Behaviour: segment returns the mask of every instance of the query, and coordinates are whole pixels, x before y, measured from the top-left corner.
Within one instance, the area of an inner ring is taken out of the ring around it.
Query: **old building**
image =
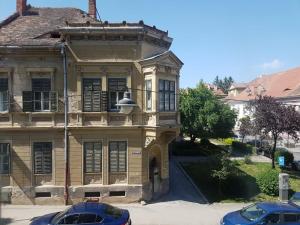
[[[183,63],[169,50],[172,41],[167,32],[146,25],[141,21],[137,23],[112,23],[97,21],[96,16],[96,0],[89,0],[89,13],[73,8],[36,8],[26,4],[26,0],[17,0],[17,12],[0,23],[0,162],[2,200],[9,201],[14,204],[62,204],[67,199],[69,204],[91,197],[96,197],[103,201],[116,201],[129,202],[143,199],[148,200],[167,192],[169,188],[168,144],[179,134],[180,120],[178,110],[179,73]],[[120,112],[120,108],[117,104],[127,90],[131,93],[131,97],[137,104],[129,114]]]

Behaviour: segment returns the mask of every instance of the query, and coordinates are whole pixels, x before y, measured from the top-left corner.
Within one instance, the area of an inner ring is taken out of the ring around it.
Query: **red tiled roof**
[[[292,97],[296,95],[300,95],[300,67],[292,69],[286,71],[277,73],[269,75],[264,75],[259,78],[257,78],[249,83],[247,85],[246,89],[236,96],[228,96],[226,100],[236,100],[245,101],[253,99],[258,95],[267,95],[272,96],[277,98]]]

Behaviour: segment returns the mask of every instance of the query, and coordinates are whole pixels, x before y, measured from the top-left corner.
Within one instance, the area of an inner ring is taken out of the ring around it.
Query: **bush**
[[[281,149],[277,149],[275,153],[275,159],[278,164],[278,159],[280,156],[284,156],[285,164],[285,166],[292,165],[293,161],[294,161],[294,157],[292,153],[286,150]]]
[[[232,145],[232,142],[235,140],[232,138],[227,138],[223,140],[224,143],[228,145]]]
[[[271,169],[270,169],[258,175],[257,179],[257,183],[261,191],[262,192],[268,195],[273,196],[278,196],[279,188],[279,173],[277,170]]]
[[[248,155],[247,154],[244,158],[245,165],[246,164],[252,164],[252,161],[250,156]]]
[[[210,141],[209,140],[205,138],[201,138],[200,143],[200,145],[204,146],[208,146],[210,143]]]
[[[233,141],[232,143],[232,147],[233,151],[237,151],[243,153],[252,154],[253,152],[253,148],[252,146],[245,143],[244,143],[237,141]]]

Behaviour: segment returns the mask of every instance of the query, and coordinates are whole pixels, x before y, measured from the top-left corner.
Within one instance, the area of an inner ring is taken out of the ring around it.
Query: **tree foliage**
[[[300,114],[296,111],[294,106],[289,106],[275,100],[277,99],[270,96],[260,96],[252,103],[253,111],[254,125],[257,131],[259,130],[266,135],[270,134],[273,139],[273,146],[271,152],[272,164],[272,168],[275,168],[274,156],[278,139],[280,135],[285,133],[296,139],[298,138],[297,132],[300,131]]]
[[[225,93],[227,94],[229,89],[234,82],[233,78],[231,76],[223,78],[224,79],[220,79],[217,75],[213,83],[215,85]]]
[[[184,89],[180,91],[180,111],[181,115],[182,131],[191,138],[191,141],[193,141],[197,138],[224,138],[228,137],[232,135],[232,130],[234,126],[236,116],[233,110],[231,110],[229,106],[220,101],[204,84],[200,82],[195,88]]]
[[[253,125],[249,116],[247,116],[242,118],[238,121],[240,121],[239,132],[239,133],[242,137],[242,143],[244,140],[245,136],[253,134]]]

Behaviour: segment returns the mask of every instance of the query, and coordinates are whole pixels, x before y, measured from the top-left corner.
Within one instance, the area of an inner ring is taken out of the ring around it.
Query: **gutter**
[[[65,174],[64,193],[64,197],[65,205],[68,205],[69,195],[69,160],[68,141],[69,143],[68,136],[68,95],[67,89],[68,85],[67,81],[67,59],[65,46],[64,42],[61,46],[61,53],[63,60],[64,81],[64,145],[65,165]]]

